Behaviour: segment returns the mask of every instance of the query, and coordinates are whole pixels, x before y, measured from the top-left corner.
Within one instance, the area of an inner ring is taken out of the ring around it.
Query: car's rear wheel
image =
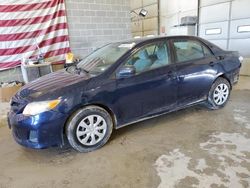
[[[207,103],[207,107],[214,110],[219,109],[225,106],[230,97],[231,87],[228,81],[225,79],[221,77],[219,77],[213,84],[209,92],[208,97]]]
[[[75,149],[80,152],[89,152],[97,149],[101,147],[107,142],[111,135],[113,128],[113,124],[112,119],[109,113],[105,110],[97,106],[89,106],[79,110],[75,113],[72,116],[69,120],[66,126],[66,134],[69,142],[71,146]]]

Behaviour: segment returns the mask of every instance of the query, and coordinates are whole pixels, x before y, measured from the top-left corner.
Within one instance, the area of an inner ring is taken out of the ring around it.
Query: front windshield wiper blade
[[[82,68],[77,66],[78,65],[73,65],[71,66],[66,68],[66,71],[69,72],[77,74],[80,74],[81,72],[85,72],[83,73],[89,74],[89,71],[86,70]]]
[[[88,74],[89,74],[89,71],[88,71],[83,68],[79,67],[76,66],[76,70],[79,70],[80,72],[84,72]]]

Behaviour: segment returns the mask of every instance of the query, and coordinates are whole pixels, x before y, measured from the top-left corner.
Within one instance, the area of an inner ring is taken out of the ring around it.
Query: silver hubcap
[[[219,84],[214,91],[213,95],[213,99],[216,105],[220,105],[224,104],[227,100],[229,95],[229,89],[227,85],[225,84]]]
[[[84,145],[91,146],[96,144],[101,141],[104,137],[106,133],[107,129],[107,125],[105,119],[102,117],[98,115],[90,115],[86,117],[79,123],[79,124],[76,130],[76,134],[78,141]]]

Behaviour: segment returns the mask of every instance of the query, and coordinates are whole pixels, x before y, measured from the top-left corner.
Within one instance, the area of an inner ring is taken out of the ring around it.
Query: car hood
[[[32,98],[36,98],[40,96],[53,94],[52,95],[60,94],[56,92],[58,91],[62,92],[68,87],[74,85],[90,78],[91,77],[86,74],[81,74],[81,75],[69,73],[65,70],[61,70],[47,75],[25,85],[17,94],[23,98],[31,97]]]

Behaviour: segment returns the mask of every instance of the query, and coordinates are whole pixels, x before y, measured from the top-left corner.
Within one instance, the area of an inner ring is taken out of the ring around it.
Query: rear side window
[[[211,51],[205,46],[200,43],[201,42],[190,40],[177,40],[179,41],[174,41],[174,46],[176,53],[177,61],[180,62],[184,62],[199,59],[206,57],[211,55]]]

